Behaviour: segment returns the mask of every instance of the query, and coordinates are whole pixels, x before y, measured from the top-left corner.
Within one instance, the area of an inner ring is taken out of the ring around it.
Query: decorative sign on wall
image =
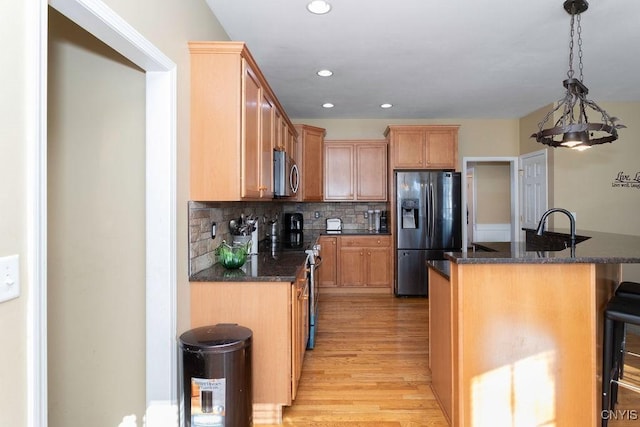
[[[612,187],[617,188],[633,188],[640,189],[640,172],[631,173],[627,173],[623,171],[619,171],[612,183]]]

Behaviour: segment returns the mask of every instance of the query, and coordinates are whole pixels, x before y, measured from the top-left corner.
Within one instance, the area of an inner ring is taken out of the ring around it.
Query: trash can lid
[[[252,331],[245,327],[235,324],[215,324],[217,325],[205,326],[192,329],[183,333],[180,337],[181,346],[185,349],[190,350],[203,351],[226,352],[251,345]]]

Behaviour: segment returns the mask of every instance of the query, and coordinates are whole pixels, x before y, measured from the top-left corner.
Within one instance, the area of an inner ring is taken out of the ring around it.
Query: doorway
[[[118,52],[145,72],[145,114],[146,118],[145,143],[145,312],[146,426],[169,425],[177,412],[176,335],[176,226],[175,222],[176,210],[175,196],[176,188],[175,164],[176,160],[176,65],[150,43],[126,22],[99,0],[41,0],[33,9],[29,23],[34,35],[27,53],[33,68],[34,97],[33,101],[35,132],[28,160],[31,185],[27,195],[33,215],[28,218],[31,255],[27,269],[33,282],[28,305],[29,340],[27,349],[28,367],[28,417],[30,426],[47,426],[47,270],[47,115],[47,17],[49,4],[68,18]]]
[[[474,216],[468,220],[472,223],[476,221],[481,202],[479,193],[483,192],[478,188],[479,170],[484,167],[497,170],[504,168],[508,169],[508,189],[499,194],[508,193],[509,200],[508,205],[508,227],[505,222],[489,223],[489,228],[479,230],[476,224],[472,234],[475,241],[485,241],[489,239],[509,240],[520,241],[520,235],[517,231],[519,227],[518,157],[464,157],[462,163],[462,176],[469,178],[469,170],[474,169],[472,174],[474,185],[473,194],[469,194],[467,185],[462,185],[462,206],[465,211],[471,203]],[[462,249],[465,253],[472,242],[467,227],[462,227]],[[496,195],[496,200],[500,200],[500,195]],[[495,171],[490,174],[495,176]]]

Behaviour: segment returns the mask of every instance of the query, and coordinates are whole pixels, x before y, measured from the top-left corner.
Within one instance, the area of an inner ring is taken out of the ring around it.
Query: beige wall
[[[27,305],[30,289],[26,269],[28,261],[27,226],[28,209],[27,204],[27,174],[25,170],[28,142],[33,118],[29,103],[30,87],[28,58],[25,53],[27,42],[26,23],[28,19],[27,2],[17,1],[1,1],[0,6],[0,40],[3,50],[0,60],[2,75],[0,82],[0,173],[0,205],[5,207],[0,217],[0,257],[17,254],[20,258],[21,297],[0,304],[0,424],[4,426],[25,426],[27,422],[26,413],[27,374],[26,369]]]
[[[460,171],[463,157],[486,156],[517,156],[519,152],[519,120],[444,119],[440,120],[426,119],[422,120],[374,119],[315,119],[293,118],[293,123],[303,123],[327,129],[326,139],[330,140],[337,139],[383,139],[386,126],[393,124],[453,124],[460,125],[459,134],[459,164],[457,169]]]
[[[92,421],[95,426],[116,426],[126,416],[135,415],[140,421],[145,411],[145,82],[144,72],[51,8],[49,16],[48,183],[48,355],[49,427],[73,426],[79,419]]]
[[[476,212],[476,219],[478,224],[509,224],[511,221],[511,199],[510,194],[511,188],[510,183],[511,179],[510,174],[510,163],[498,162],[485,162],[474,164],[474,178],[476,182],[476,193],[477,197]]]
[[[640,103],[612,103],[598,102],[610,115],[618,117],[629,128],[619,130],[619,139],[613,143],[596,146],[582,152],[563,148],[549,149],[549,207],[562,207],[576,213],[576,224],[579,229],[618,233],[640,236],[640,221],[637,214],[640,209],[640,188],[622,187],[614,187],[613,183],[618,173],[623,172],[633,177],[640,169],[640,143]],[[544,116],[550,105],[526,116],[520,120],[521,134],[520,146],[524,153],[542,148],[542,144],[532,143],[528,136],[537,130],[537,124]],[[633,265],[625,265],[622,272],[627,280],[640,280],[640,267]],[[556,225],[567,226],[563,223]],[[592,117],[594,121],[598,118]]]
[[[0,216],[0,256],[19,254],[21,258],[22,293],[20,298],[0,304],[0,324],[13,326],[0,328],[0,376],[2,383],[0,390],[0,426],[23,426],[27,424],[27,305],[33,279],[26,274],[29,232],[26,221],[30,212],[26,197],[28,193],[28,143],[34,139],[35,120],[34,81],[30,73],[35,73],[33,61],[37,54],[35,44],[28,40],[37,40],[38,36],[32,9],[37,7],[35,2],[7,1],[0,3],[0,29],[3,51],[0,61],[3,71],[1,86],[3,95],[0,100],[2,138],[0,138],[0,200],[3,206],[13,206]],[[187,40],[227,40],[228,37],[204,2],[180,2],[172,0],[142,0],[133,2],[126,0],[104,0],[111,7],[153,44],[177,64],[178,105],[177,142],[177,173],[178,177],[177,200],[177,226],[178,330],[182,331],[189,328],[189,307],[187,271],[187,232],[187,221],[189,118],[189,64]],[[119,390],[125,387],[141,390],[144,378],[136,378],[134,384],[118,383]],[[96,363],[105,365],[108,361],[105,355],[96,354]],[[137,216],[143,213],[135,207],[131,215]],[[103,105],[116,111],[122,106]],[[136,400],[144,399],[144,395],[136,395]],[[60,88],[49,88],[54,91]]]

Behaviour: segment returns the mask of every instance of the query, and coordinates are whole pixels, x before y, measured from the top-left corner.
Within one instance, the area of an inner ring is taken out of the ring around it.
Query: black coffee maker
[[[303,231],[303,213],[285,213],[284,218],[284,230],[288,233],[297,233]]]

